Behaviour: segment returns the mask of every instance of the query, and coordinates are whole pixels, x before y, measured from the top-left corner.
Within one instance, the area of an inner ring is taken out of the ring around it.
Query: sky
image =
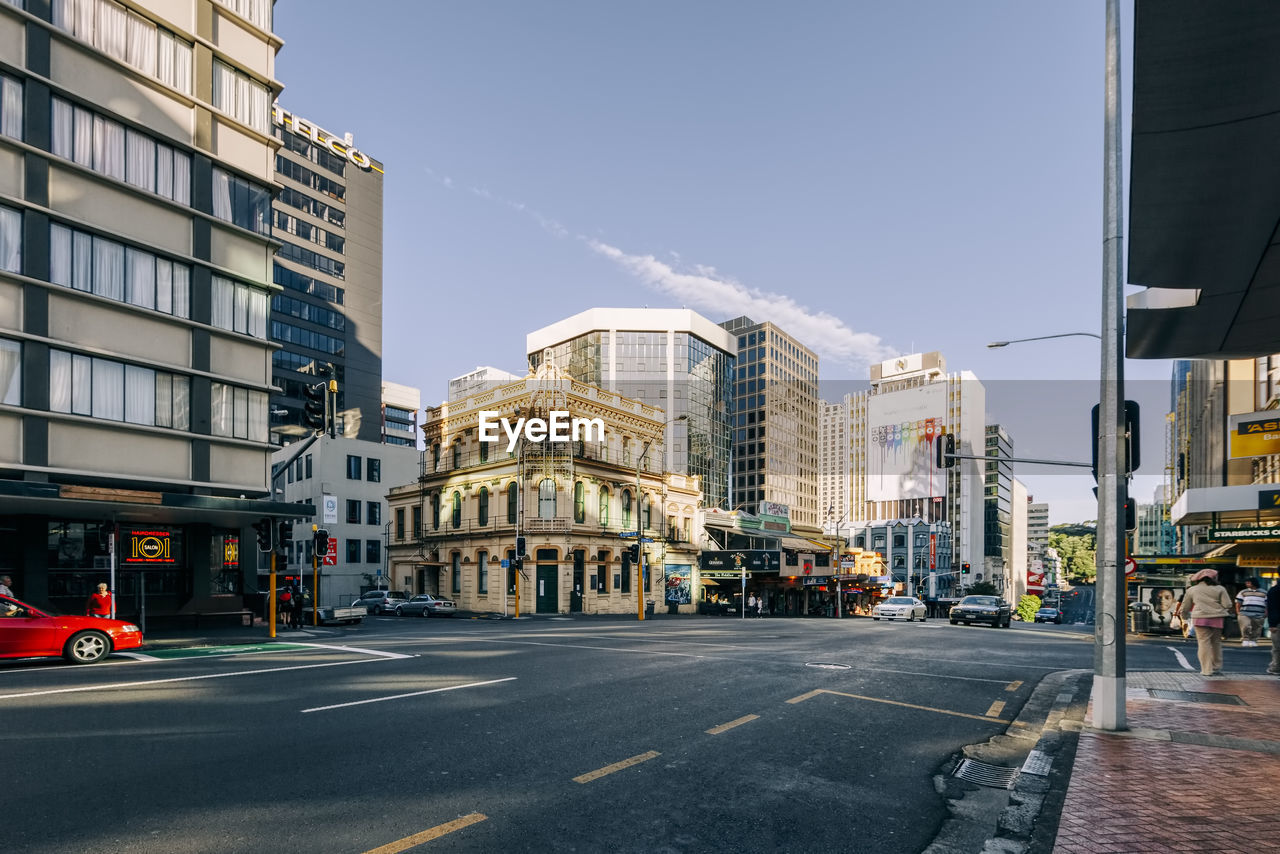
[[[904,353],[940,350],[950,371],[971,370],[987,387],[989,421],[1007,425],[1017,457],[1090,460],[1090,406],[1098,401],[1099,342],[1084,335],[987,349],[990,341],[1099,330],[1102,299],[1102,196],[1105,3],[1101,0],[946,0],[759,2],[751,0],[546,0],[371,0],[280,0],[274,30],[286,41],[276,61],[282,106],[334,133],[353,132],[356,146],[384,164],[383,372],[385,380],[419,388],[426,407],[445,399],[448,380],[484,364],[523,374],[526,333],[591,307],[688,307],[718,322],[741,314],[777,323],[819,354],[823,397],[836,400],[845,384],[866,381],[869,364]],[[1162,479],[1170,362],[1127,361],[1128,394],[1143,406],[1143,461],[1130,492],[1147,502]],[[1051,524],[1097,517],[1088,470],[1018,465],[1014,471],[1037,501],[1049,501]],[[1130,109],[1132,4],[1122,4],[1122,114]]]

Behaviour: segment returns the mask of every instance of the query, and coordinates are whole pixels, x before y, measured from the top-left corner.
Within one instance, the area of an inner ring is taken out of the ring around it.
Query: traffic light
[[[293,520],[283,520],[279,522],[277,543],[276,541],[277,550],[283,553],[287,553],[288,544],[292,541],[293,535]]]
[[[1141,460],[1140,451],[1140,407],[1136,401],[1124,400],[1124,426],[1125,436],[1120,437],[1127,440],[1127,468],[1126,475],[1130,475],[1139,468]],[[1096,483],[1098,479],[1098,445],[1100,404],[1094,404],[1091,414],[1092,434],[1092,473]]]
[[[632,563],[640,562],[640,543],[634,543],[627,547],[627,553]]]
[[[314,385],[305,385],[303,391],[305,400],[303,408],[303,419],[306,426],[321,432],[326,428],[327,413],[326,398],[326,386],[322,382]]]
[[[522,536],[516,536],[516,546],[515,550],[517,558],[523,558],[526,554],[526,546],[527,544],[526,537]]]
[[[1124,509],[1125,530],[1131,532],[1137,530],[1136,511],[1136,503],[1133,498],[1128,498],[1125,502]]]
[[[953,467],[956,463],[956,459],[952,455],[956,453],[955,439],[954,434],[949,433],[945,433],[938,436],[935,441],[936,459],[936,468],[948,468]]]
[[[314,544],[313,546],[315,557],[320,558],[327,556],[329,544],[329,532],[325,529],[316,529],[313,534]]]
[[[961,574],[966,575],[970,574],[971,570],[970,563],[965,562],[961,564]]]
[[[255,522],[252,527],[256,530],[257,536],[257,541],[258,547],[261,552],[269,552],[272,550],[273,540],[272,536],[273,530],[273,524],[270,519],[265,517]]]

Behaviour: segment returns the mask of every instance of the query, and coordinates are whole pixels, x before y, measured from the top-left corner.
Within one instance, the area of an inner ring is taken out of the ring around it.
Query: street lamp
[[[644,558],[643,537],[644,529],[642,511],[640,469],[653,441],[651,438],[644,443],[641,451],[637,457],[635,478],[636,488],[636,536],[638,556],[637,567],[637,614],[639,622],[644,620],[645,596],[646,592],[643,587],[644,575]],[[664,438],[667,427],[674,423],[688,420],[688,414],[683,414],[667,421],[662,426]],[[650,514],[652,509],[650,504]]]
[[[1010,344],[1077,336],[1091,337],[1101,340],[1101,335],[1090,332],[1071,332],[1051,335],[1001,341],[995,341],[986,345],[991,349],[1006,347]]]

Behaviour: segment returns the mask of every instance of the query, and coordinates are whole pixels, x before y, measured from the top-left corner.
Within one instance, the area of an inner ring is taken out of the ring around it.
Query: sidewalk
[[[1237,673],[1208,679],[1195,672],[1128,672],[1126,679],[1127,732],[1106,733],[1091,729],[1092,704],[1084,722],[1059,823],[1053,854],[1145,854],[1149,852],[1250,852],[1268,850],[1280,839],[1280,816],[1273,807],[1280,798],[1280,677]]]

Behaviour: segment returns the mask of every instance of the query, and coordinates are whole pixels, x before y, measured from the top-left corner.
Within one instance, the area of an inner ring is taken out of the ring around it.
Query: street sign
[[[640,532],[636,531],[624,531],[619,533],[619,538],[636,538]]]
[[[1133,575],[1137,570],[1137,563],[1135,559],[1131,558],[1126,558],[1125,565],[1125,576]]]
[[[510,564],[510,559],[502,559],[500,563],[502,568],[509,568]]]
[[[336,537],[329,537],[327,553],[322,558],[322,564],[326,566],[337,566],[337,557],[338,541]]]

